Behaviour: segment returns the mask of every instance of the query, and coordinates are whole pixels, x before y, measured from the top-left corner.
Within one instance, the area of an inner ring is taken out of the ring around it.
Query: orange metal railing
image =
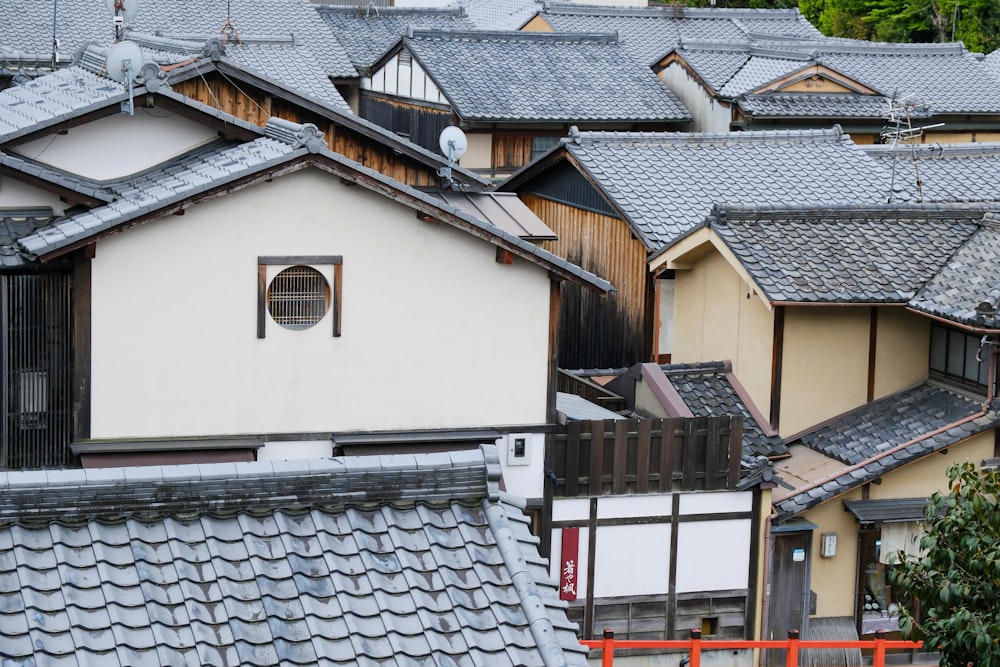
[[[886,640],[883,633],[876,633],[875,639],[859,641],[839,640],[800,640],[798,630],[790,630],[788,640],[701,640],[701,630],[693,629],[689,640],[615,640],[613,631],[605,630],[603,638],[598,640],[581,640],[581,644],[590,648],[603,650],[601,667],[613,667],[615,649],[680,649],[689,651],[689,667],[700,667],[702,651],[733,649],[771,649],[786,650],[785,667],[798,667],[800,649],[872,649],[872,667],[885,667],[885,658],[887,649],[918,649],[922,647],[922,641]]]

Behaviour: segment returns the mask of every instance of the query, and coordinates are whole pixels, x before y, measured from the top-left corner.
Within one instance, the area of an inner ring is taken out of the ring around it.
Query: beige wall
[[[790,307],[786,309],[783,344],[779,431],[782,436],[790,435],[866,403],[868,386],[870,309],[866,307]]]
[[[547,392],[550,280],[546,270],[524,261],[498,264],[493,246],[444,223],[422,223],[410,208],[361,187],[350,187],[318,169],[305,169],[188,208],[184,216],[167,216],[100,241],[92,265],[92,436],[98,438],[445,428],[513,424],[545,424]],[[339,255],[343,257],[342,337],[332,337],[330,314],[310,329],[292,332],[267,319],[265,339],[256,338],[258,256]],[[475,372],[454,374],[459,366]]]
[[[692,270],[676,271],[676,280],[673,363],[685,363],[731,359],[735,373],[761,411],[766,415],[770,405],[771,366],[773,330],[773,314],[719,253],[711,251],[695,264]]]
[[[802,517],[818,526],[813,536],[811,587],[817,594],[817,617],[854,615],[854,594],[857,576],[857,524],[853,515],[844,510],[843,501],[862,499],[860,488],[828,501],[803,513]],[[870,499],[926,497],[935,491],[947,491],[946,469],[950,464],[961,461],[970,461],[980,465],[982,460],[993,456],[994,433],[990,431],[947,449],[947,455],[934,454],[890,473],[881,478],[881,484],[868,485]],[[831,558],[820,557],[820,535],[829,532],[838,533],[837,555]]]
[[[465,153],[459,161],[459,163],[463,168],[470,169],[490,169],[492,166],[492,133],[471,132],[466,134],[467,140],[467,149]]]
[[[549,32],[553,32],[551,25],[546,20],[537,14],[520,29],[524,31]]]
[[[928,375],[928,367],[930,320],[901,308],[883,307],[878,309],[876,334],[874,398],[876,399],[896,392],[926,379]]]
[[[852,93],[854,91],[826,77],[818,76],[809,78],[784,86],[780,86],[780,91],[785,93],[796,92],[821,94],[840,93]]]

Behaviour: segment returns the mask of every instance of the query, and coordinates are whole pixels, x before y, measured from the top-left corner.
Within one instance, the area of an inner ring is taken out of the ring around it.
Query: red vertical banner
[[[570,601],[577,600],[579,537],[579,528],[574,527],[570,528],[563,528],[562,533],[561,563],[560,574],[560,599]]]

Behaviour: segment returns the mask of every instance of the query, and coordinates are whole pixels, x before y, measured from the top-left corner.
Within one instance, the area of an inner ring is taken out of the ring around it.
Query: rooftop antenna
[[[370,17],[372,11],[374,11],[376,18],[380,18],[379,10],[374,0],[367,0],[366,10],[365,15],[366,18]]]
[[[442,130],[439,139],[439,145],[443,154],[448,158],[447,166],[443,167],[438,170],[438,175],[446,180],[448,187],[454,187],[454,182],[452,178],[452,168],[455,162],[460,159],[467,149],[468,144],[466,136],[462,130],[455,126],[449,125]]]
[[[105,61],[104,72],[108,78],[127,85],[128,91],[128,100],[121,103],[121,112],[130,115],[134,115],[133,79],[140,71],[142,60],[142,51],[140,46],[134,42],[125,40],[116,44],[109,50]]]
[[[223,37],[224,44],[229,43],[231,36],[237,44],[243,44],[238,32],[232,22],[231,17],[231,0],[227,0],[227,17],[226,22],[220,31]]]
[[[909,95],[899,98],[895,95],[889,101],[887,116],[888,123],[881,133],[882,142],[891,144],[889,150],[892,156],[891,178],[886,203],[892,203],[895,189],[896,168],[898,157],[898,148],[900,143],[909,144],[911,149],[911,156],[914,166],[916,182],[918,193],[918,202],[923,202],[923,183],[920,178],[915,146],[915,140],[922,136],[925,130],[944,126],[944,122],[923,126],[913,126],[911,117],[911,113],[918,108],[927,106],[927,103],[920,103],[908,102]]]
[[[134,20],[137,10],[138,0],[105,0],[108,9],[112,17],[115,43],[118,43],[123,38],[126,25],[130,25]]]

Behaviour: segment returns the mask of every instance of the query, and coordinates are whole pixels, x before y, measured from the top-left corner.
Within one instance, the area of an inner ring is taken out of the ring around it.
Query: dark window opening
[[[989,358],[990,349],[988,345],[983,345],[981,337],[941,326],[932,323],[930,346],[929,370],[932,377],[979,389],[985,389],[988,384]]]

